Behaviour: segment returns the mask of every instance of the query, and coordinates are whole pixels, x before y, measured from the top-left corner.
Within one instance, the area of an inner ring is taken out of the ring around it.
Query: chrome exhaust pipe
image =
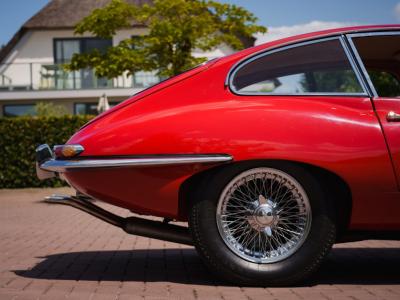
[[[188,228],[182,226],[164,223],[165,222],[154,221],[142,218],[134,217],[129,217],[125,218],[112,213],[88,201],[86,197],[61,195],[53,195],[45,198],[44,202],[52,204],[59,204],[71,206],[87,213],[112,225],[119,227],[130,234],[167,241],[189,245],[194,245]]]

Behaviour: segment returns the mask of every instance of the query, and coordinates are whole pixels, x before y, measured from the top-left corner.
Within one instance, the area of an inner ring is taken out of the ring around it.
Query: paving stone
[[[366,241],[336,245],[331,253],[318,272],[303,286],[286,288],[238,287],[225,285],[205,268],[193,247],[128,235],[121,230],[69,207],[49,205],[40,201],[44,196],[56,193],[71,194],[70,188],[51,189],[0,190],[0,299],[20,300],[25,299],[89,299],[113,299],[117,300],[132,299],[247,299],[286,299],[338,299],[377,299],[396,300],[400,299],[400,241]],[[129,216],[128,210],[97,202],[101,206],[123,216]]]

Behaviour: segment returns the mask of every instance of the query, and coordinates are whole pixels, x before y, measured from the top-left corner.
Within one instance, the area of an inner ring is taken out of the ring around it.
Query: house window
[[[77,115],[97,115],[98,113],[97,109],[98,103],[96,102],[86,102],[82,103],[75,103],[74,106],[74,113]],[[109,102],[110,108],[120,103],[121,102]]]
[[[36,115],[35,105],[33,104],[19,104],[15,105],[4,105],[3,108],[3,115],[6,117],[16,117],[21,116]]]
[[[90,53],[94,50],[98,50],[100,53],[104,53],[108,48],[112,46],[112,39],[86,38],[80,38],[78,39],[54,39],[54,60],[56,65],[58,65],[55,81],[56,81],[56,89],[80,89],[103,88],[107,88],[112,87],[112,80],[108,80],[107,78],[101,78],[97,77],[92,69],[84,69],[72,72],[65,72],[61,66],[63,64],[70,62],[74,54]]]
[[[147,88],[152,86],[160,82],[162,79],[158,76],[156,71],[139,71],[134,74],[132,78],[133,80],[133,87],[136,88]],[[131,37],[131,38],[133,42],[131,45],[132,49],[139,50],[144,47],[134,43],[140,39],[140,36],[135,35]]]
[[[96,115],[98,114],[97,109],[97,103],[75,103],[74,108],[74,113],[77,115]]]
[[[90,53],[94,50],[97,50],[101,53],[105,53],[108,48],[112,46],[112,39],[87,38],[81,38],[77,39],[54,39],[55,47],[55,51],[54,55],[56,64],[61,64],[70,62],[74,54]]]
[[[151,72],[145,71],[139,71],[141,72],[136,72],[133,77],[133,87],[136,88],[147,88],[152,86],[160,82],[161,78],[157,75],[155,71]]]

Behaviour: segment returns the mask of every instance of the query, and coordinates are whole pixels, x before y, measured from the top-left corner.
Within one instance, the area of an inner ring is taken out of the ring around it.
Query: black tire
[[[251,162],[247,163],[227,165],[213,172],[199,183],[195,192],[189,208],[189,226],[195,246],[200,256],[208,268],[224,280],[239,285],[264,286],[286,286],[300,283],[309,277],[319,266],[324,257],[328,254],[335,240],[335,227],[333,210],[317,180],[303,168],[294,164],[282,162]],[[311,209],[312,222],[307,237],[298,249],[288,257],[280,261],[268,263],[258,263],[249,261],[236,254],[227,246],[218,230],[216,212],[219,199],[224,189],[234,177],[248,170],[260,167],[267,167],[282,171],[297,180],[307,194]]]

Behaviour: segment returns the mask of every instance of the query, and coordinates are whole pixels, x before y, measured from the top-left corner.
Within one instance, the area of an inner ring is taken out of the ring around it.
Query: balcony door
[[[54,39],[54,60],[56,65],[57,65],[55,77],[55,85],[57,89],[80,89],[103,88],[111,87],[113,82],[104,78],[98,78],[92,69],[83,69],[79,71],[71,72],[66,72],[61,68],[62,64],[69,63],[75,53],[89,53],[96,49],[101,52],[105,52],[108,47],[112,46],[112,41],[107,39],[89,38],[82,38],[78,39]]]

